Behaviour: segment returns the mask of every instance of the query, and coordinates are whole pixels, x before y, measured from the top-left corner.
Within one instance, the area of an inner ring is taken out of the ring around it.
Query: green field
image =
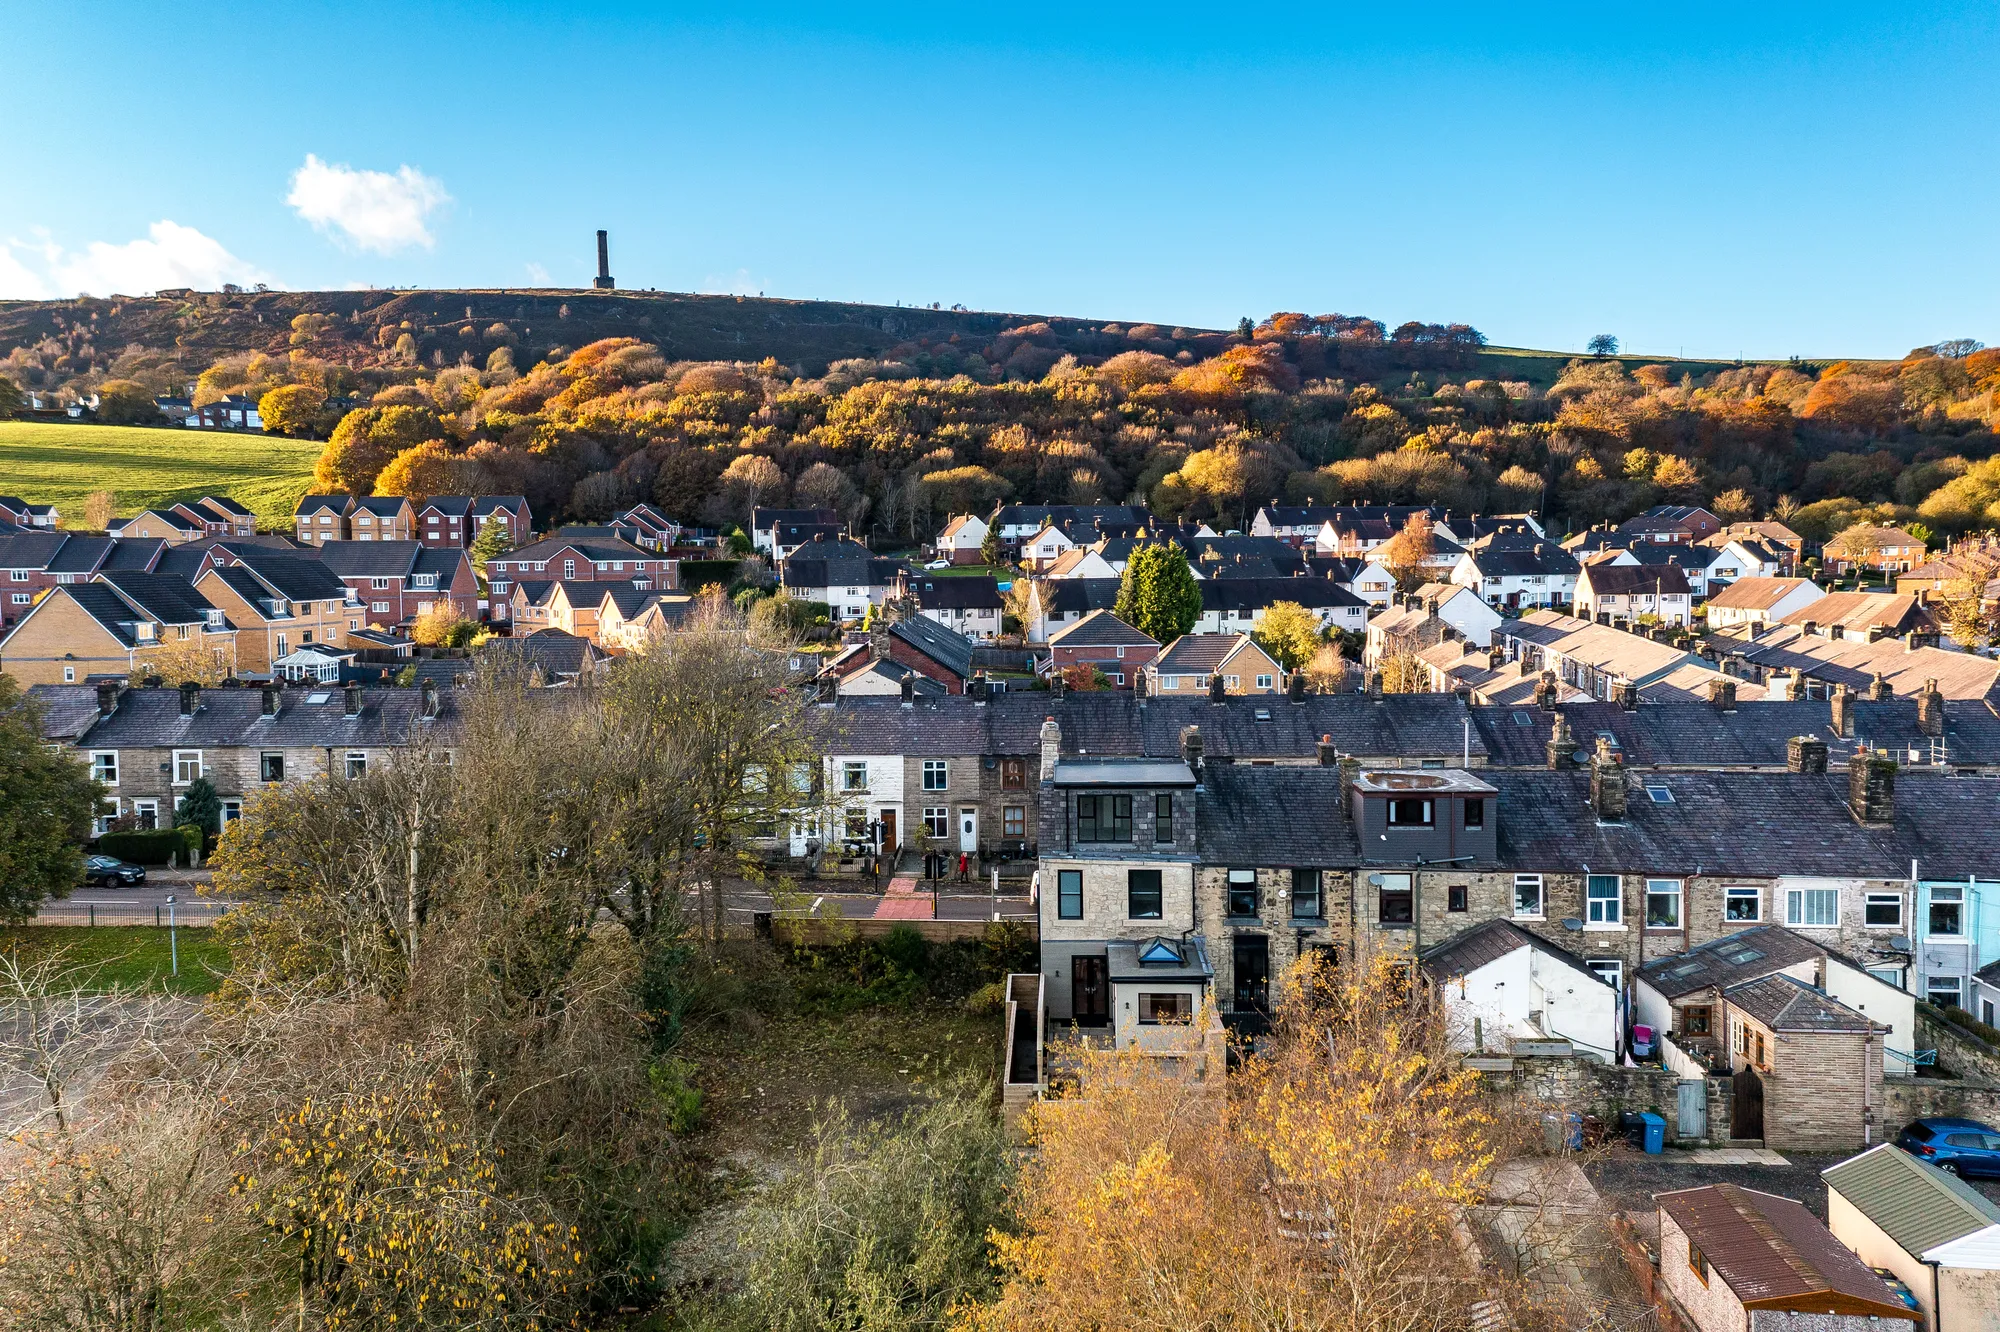
[[[211,994],[230,965],[230,951],[206,928],[180,928],[177,932],[179,975],[172,974],[173,953],[167,929],[144,926],[71,927],[63,926],[24,926],[0,930],[0,952],[16,953],[24,963],[60,953],[63,967],[75,969],[84,989],[148,989],[191,995]]]
[[[307,491],[321,444],[272,436],[158,428],[0,421],[0,493],[58,506],[68,527],[81,527],[84,498],[100,488],[114,492],[121,517],[174,501],[215,493],[233,499],[255,512],[265,524],[288,529],[298,498]]]

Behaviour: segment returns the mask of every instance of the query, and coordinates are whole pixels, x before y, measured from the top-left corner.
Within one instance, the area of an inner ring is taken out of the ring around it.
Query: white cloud
[[[286,202],[314,227],[363,249],[385,254],[415,246],[432,247],[436,239],[426,225],[430,213],[451,201],[440,181],[404,164],[393,174],[326,163],[309,153],[304,164],[293,174]]]
[[[548,271],[543,265],[530,261],[525,264],[525,269],[530,280],[535,286],[544,287],[552,285]]]
[[[214,290],[229,282],[246,287],[261,283],[277,285],[270,275],[230,253],[221,243],[196,229],[164,219],[150,225],[147,237],[118,244],[95,240],[79,252],[70,252],[51,242],[24,243],[13,238],[0,245],[0,294],[39,298],[75,295],[144,294],[164,288],[187,287]]]

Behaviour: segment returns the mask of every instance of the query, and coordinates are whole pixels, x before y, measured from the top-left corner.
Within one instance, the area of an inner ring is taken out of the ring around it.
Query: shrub
[[[899,924],[891,929],[881,942],[880,949],[885,959],[904,972],[920,976],[927,973],[930,949],[928,943],[914,928],[906,924]]]
[[[964,1008],[968,1015],[978,1017],[995,1016],[1004,1012],[1006,997],[1005,980],[995,980],[982,985],[964,1000]]]
[[[108,833],[98,839],[98,847],[102,854],[143,865],[162,866],[169,863],[170,858],[178,858],[181,863],[186,863],[192,851],[201,845],[202,831],[198,826],[189,825],[175,828]]]

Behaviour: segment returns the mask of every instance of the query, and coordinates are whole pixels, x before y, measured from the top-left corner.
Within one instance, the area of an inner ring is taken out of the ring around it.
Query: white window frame
[[[1625,926],[1622,917],[1623,884],[1621,875],[1607,875],[1585,874],[1585,928],[1600,930],[1623,930]],[[1596,879],[1609,879],[1613,886],[1613,897],[1600,897],[1591,895],[1591,882]]]
[[[1273,687],[1273,677],[1269,674],[1260,674],[1255,677],[1256,687],[1259,689],[1269,689]]]
[[[344,752],[343,773],[348,780],[353,780],[366,775],[368,763],[366,752],[361,750],[348,750]]]
[[[869,765],[864,761],[844,761],[842,771],[842,790],[849,792],[867,792],[870,788]]]
[[[1923,997],[1929,1004],[1938,1005],[1934,996],[1940,983],[1949,982],[1954,998],[1950,1006],[1964,1010],[1965,986],[1963,977],[1956,975],[1931,975],[1925,977]]]
[[[922,771],[922,789],[927,792],[943,792],[949,790],[949,760],[924,760]]]
[[[103,785],[110,787],[118,787],[120,775],[119,752],[115,751],[92,751],[90,757],[92,776]]]
[[[1901,931],[1903,927],[1904,898],[1901,892],[1869,892],[1864,895],[1863,927],[1867,929]],[[1894,905],[1897,919],[1887,924],[1876,923],[1868,919],[1870,908],[1882,905]]]
[[[935,839],[943,839],[951,834],[951,811],[949,806],[927,806],[922,808],[922,823],[928,834]]]
[[[1964,886],[1956,884],[1939,884],[1930,888],[1925,921],[1925,938],[1956,940],[1965,938],[1966,909]],[[1931,911],[1940,902],[1957,905],[1959,909],[1959,927],[1957,931],[1949,934],[1936,931],[1931,928]],[[1961,999],[1964,990],[1961,986]]]
[[[1752,885],[1728,885],[1724,887],[1723,924],[1725,929],[1734,923],[1754,923],[1762,921],[1762,888]],[[1732,901],[1744,900],[1746,896],[1753,906],[1753,912],[1750,916],[1734,917],[1729,914],[1729,906]]]
[[[1645,929],[1681,930],[1685,925],[1685,881],[1677,878],[1650,878],[1645,879],[1645,899],[1642,918]],[[1656,897],[1671,898],[1673,903],[1673,921],[1667,924],[1655,924],[1652,920],[1652,900]]]
[[[172,756],[173,764],[172,785],[177,787],[190,785],[205,775],[205,769],[202,750],[198,749],[187,750],[175,749]],[[193,776],[186,776],[184,764],[191,760],[193,767]]]
[[[1798,887],[1786,889],[1785,924],[1792,928],[1838,928],[1840,921],[1839,892],[1838,888],[1819,888]],[[1808,921],[1807,898],[1813,894],[1829,894],[1833,902],[1833,918],[1829,921]]]
[[[1513,918],[1519,920],[1546,920],[1546,886],[1542,874],[1516,874],[1513,878],[1514,893],[1513,902]],[[1522,911],[1522,890],[1532,887],[1534,894],[1534,910]]]

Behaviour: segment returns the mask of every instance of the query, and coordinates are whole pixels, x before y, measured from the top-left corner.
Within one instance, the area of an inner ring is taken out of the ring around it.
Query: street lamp
[[[170,953],[170,961],[173,976],[178,977],[177,948],[177,939],[175,915],[176,895],[170,894],[165,898],[169,911]]]

